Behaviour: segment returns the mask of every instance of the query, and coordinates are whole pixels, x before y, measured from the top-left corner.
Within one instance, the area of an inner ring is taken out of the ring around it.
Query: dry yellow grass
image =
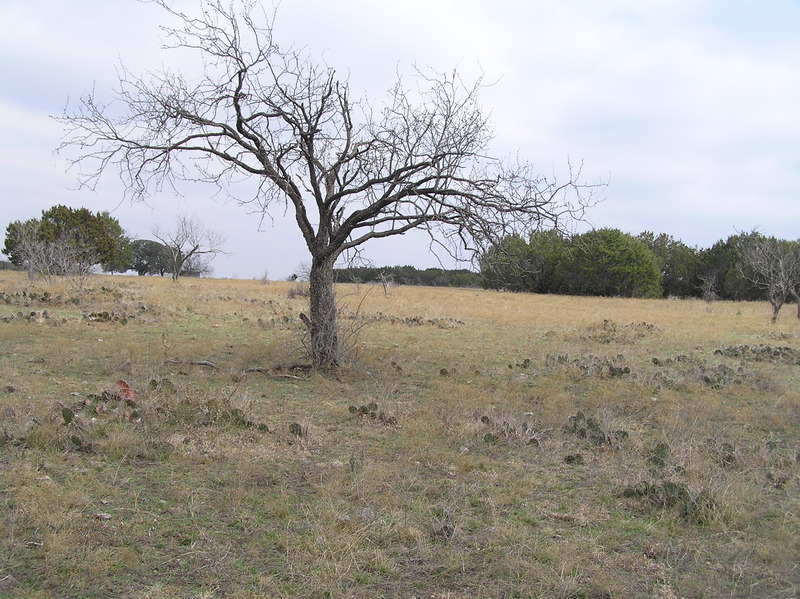
[[[800,363],[800,323],[789,309],[772,326],[768,304],[537,296],[466,289],[392,288],[346,285],[338,287],[344,333],[355,328],[354,359],[335,376],[286,369],[304,361],[301,346],[303,298],[289,299],[293,283],[245,281],[92,277],[86,290],[31,284],[17,272],[0,274],[0,440],[0,597],[685,597],[792,597],[797,595],[800,515]],[[134,412],[114,398],[116,380],[125,379],[138,393]],[[349,411],[374,402],[384,419]],[[62,407],[75,415],[69,424]]]

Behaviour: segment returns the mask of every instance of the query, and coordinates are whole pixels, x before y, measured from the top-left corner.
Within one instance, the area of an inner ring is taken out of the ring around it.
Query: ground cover
[[[177,285],[157,278],[91,277],[87,289],[30,284],[20,273],[0,273],[0,597],[450,597],[685,597],[795,597],[800,586],[800,465],[800,322],[787,310],[773,326],[767,303],[642,300],[523,295],[463,289],[342,285],[339,290],[341,322],[353,358],[335,375],[304,369],[300,312],[306,308],[293,283],[186,279]]]

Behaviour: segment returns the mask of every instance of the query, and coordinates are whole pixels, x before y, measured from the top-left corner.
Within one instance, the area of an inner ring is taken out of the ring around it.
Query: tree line
[[[437,268],[420,269],[407,265],[404,266],[364,267],[353,267],[334,269],[335,281],[342,283],[391,283],[401,285],[410,285],[444,287],[481,287],[481,278],[479,273],[466,269],[458,269],[452,270]]]
[[[118,220],[106,212],[93,213],[85,208],[75,208],[59,205],[43,211],[41,217],[11,223],[7,226],[3,253],[9,257],[9,263],[4,263],[3,268],[13,267],[27,271],[30,278],[41,277],[50,280],[55,277],[85,276],[97,267],[106,272],[124,272],[132,270],[141,275],[170,275],[175,281],[180,276],[196,277],[209,275],[211,271],[210,260],[219,253],[224,253],[225,237],[216,232],[208,229],[195,217],[180,216],[172,229],[165,231],[156,226],[151,233],[157,239],[131,239],[123,230]]]
[[[570,236],[551,230],[536,231],[526,239],[516,235],[507,236],[501,242],[490,247],[480,258],[480,279],[485,288],[524,292],[598,296],[644,297],[700,297],[705,299],[746,300],[768,300],[773,307],[773,321],[783,304],[792,297],[797,303],[800,318],[800,242],[767,237],[757,232],[738,233],[703,249],[689,246],[669,235],[647,231],[635,236],[610,227]]]
[[[635,236],[610,227],[570,236],[555,230],[539,230],[526,238],[511,234],[488,248],[479,258],[479,272],[433,268],[419,269],[412,266],[358,267],[334,269],[334,279],[339,282],[377,282],[388,284],[489,288],[520,292],[653,298],[664,297],[770,301],[775,321],[783,304],[794,299],[800,319],[800,241],[782,240],[755,232],[737,233],[706,248],[691,247],[669,235],[647,231]],[[139,275],[201,276],[211,274],[210,260],[224,251],[225,237],[203,226],[196,217],[180,216],[168,232],[156,226],[151,232],[156,239],[129,239],[116,219],[107,212],[93,213],[85,208],[75,209],[60,205],[43,211],[40,218],[9,223],[3,250],[14,267],[27,270],[30,277],[84,276],[97,266],[107,272],[136,271]],[[0,268],[7,269],[10,263],[1,263]]]

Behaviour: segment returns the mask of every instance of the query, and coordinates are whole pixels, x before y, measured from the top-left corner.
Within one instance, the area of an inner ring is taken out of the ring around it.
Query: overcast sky
[[[588,213],[592,226],[617,228],[635,235],[646,230],[672,235],[690,245],[706,247],[737,232],[757,228],[763,233],[789,239],[800,239],[800,1],[788,0],[283,0],[278,11],[276,34],[281,43],[302,46],[350,79],[352,93],[377,99],[413,63],[444,71],[459,67],[468,77],[481,72],[495,84],[483,94],[483,105],[493,116],[496,155],[518,152],[547,173],[563,171],[568,160],[583,161],[587,181],[608,179],[604,202]],[[205,224],[228,235],[230,255],[215,259],[213,276],[285,278],[309,259],[293,220],[276,213],[274,221],[263,221],[235,204],[214,201],[211,188],[179,199],[166,192],[150,198],[147,205],[126,202],[116,173],[104,177],[95,191],[78,190],[64,158],[53,154],[61,139],[61,125],[50,118],[94,86],[97,96],[111,98],[120,61],[135,73],[172,65],[176,53],[162,50],[159,25],[170,22],[158,6],[129,0],[0,0],[0,226],[37,216],[55,204],[110,211],[133,238],[149,238],[154,223],[167,229],[178,214],[196,214]],[[422,237],[373,241],[365,253],[376,265],[438,266]],[[190,10],[197,2],[177,1]]]

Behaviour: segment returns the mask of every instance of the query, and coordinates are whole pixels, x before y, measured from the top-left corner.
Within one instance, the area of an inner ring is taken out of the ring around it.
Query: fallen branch
[[[287,374],[269,374],[273,371],[271,369],[263,367],[252,367],[242,370],[242,375],[254,372],[265,373],[271,378],[286,378],[298,380],[305,380],[304,378],[295,375]]]
[[[204,360],[184,361],[175,359],[171,359],[166,361],[166,363],[191,365],[207,367],[215,369],[217,368],[216,364],[210,361]]]

